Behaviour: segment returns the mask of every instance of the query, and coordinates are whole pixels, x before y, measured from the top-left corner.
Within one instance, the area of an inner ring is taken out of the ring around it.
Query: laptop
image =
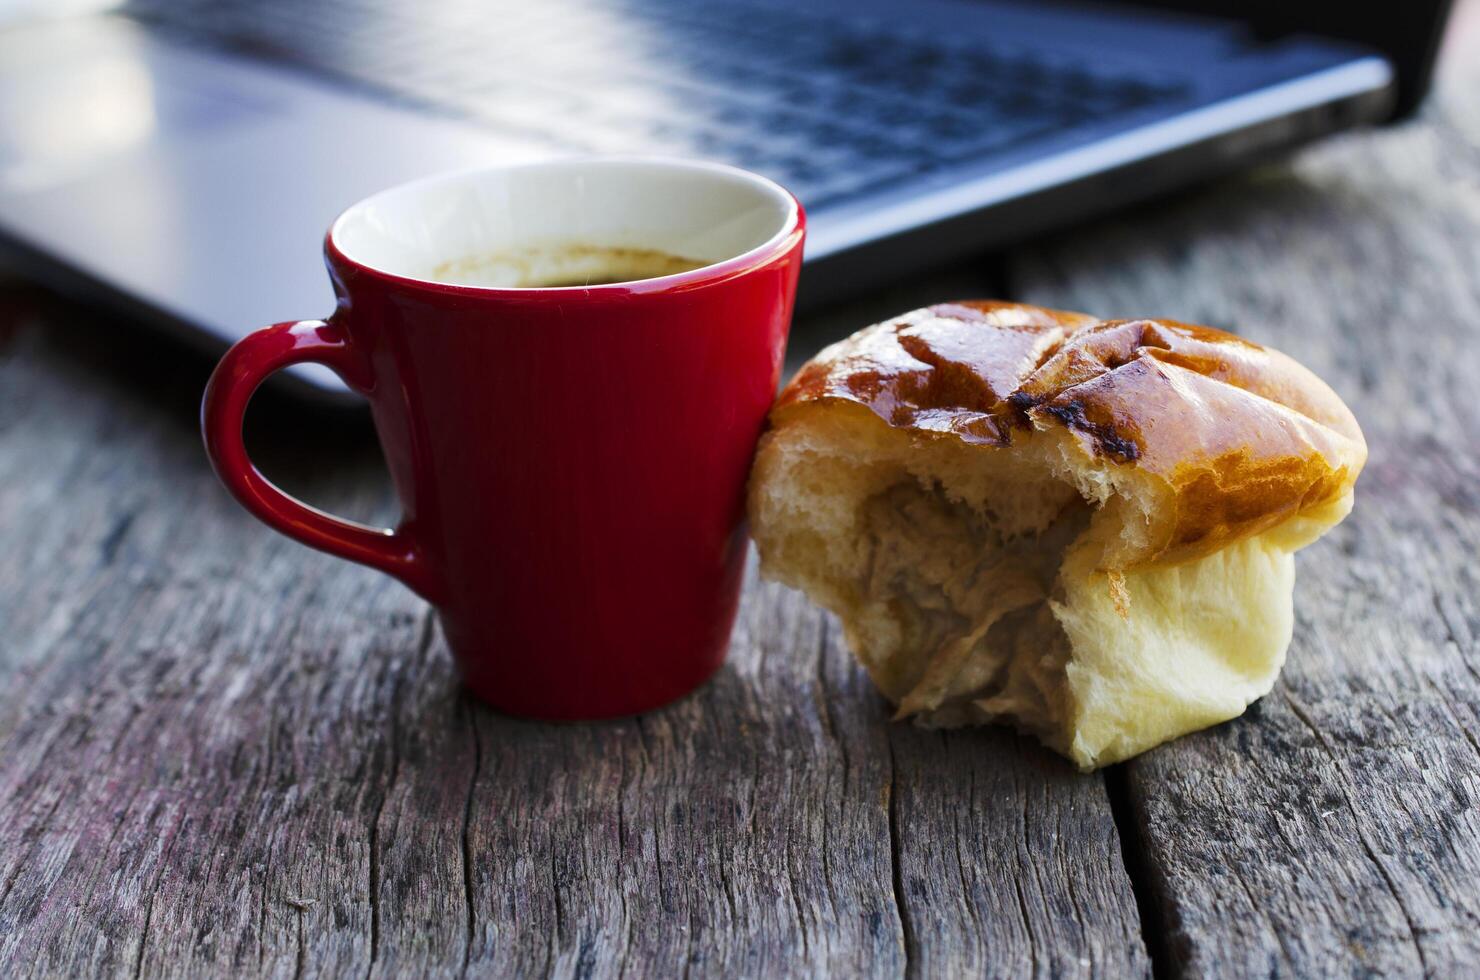
[[[414,3],[385,0],[141,0],[80,12],[74,0],[69,16],[12,14],[0,27],[0,240],[28,272],[74,293],[85,289],[214,352],[267,322],[328,314],[334,301],[318,256],[323,233],[337,212],[374,190],[433,171],[581,153],[667,154],[725,161],[772,177],[794,192],[809,211],[809,234],[800,303],[805,308],[1234,168],[1334,131],[1401,118],[1422,98],[1450,2],[1416,0],[1400,5],[1169,0],[1141,4],[988,0],[544,0]],[[290,380],[303,392],[348,396],[328,370],[301,366]]]

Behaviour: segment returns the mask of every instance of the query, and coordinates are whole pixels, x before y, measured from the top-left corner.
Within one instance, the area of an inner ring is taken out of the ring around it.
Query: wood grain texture
[[[199,449],[194,401],[204,370],[77,323],[83,311],[49,304],[7,334],[0,365],[0,976],[626,976],[931,975],[1140,976],[1150,969],[1103,779],[1080,775],[1032,743],[1000,732],[926,733],[895,725],[825,617],[795,592],[749,580],[727,667],[699,694],[645,717],[596,725],[548,726],[501,717],[465,699],[427,608],[392,581],[301,548],[253,523],[218,488]],[[356,519],[387,521],[394,507],[364,420],[339,418],[304,427],[293,405],[269,405],[248,432],[266,471],[309,499]]]
[[[1294,355],[1326,378],[1354,409],[1370,443],[1370,463],[1358,485],[1355,512],[1335,532],[1298,559],[1295,636],[1281,683],[1247,717],[1160,748],[1126,765],[1123,775],[1146,887],[1157,896],[1153,944],[1173,974],[1471,976],[1480,966],[1480,511],[1480,414],[1475,395],[1480,357],[1480,60],[1455,56],[1423,118],[1393,131],[1347,137],[1313,149],[1296,160],[1132,216],[1081,230],[1019,255],[1008,271],[1020,299],[1112,316],[1165,315],[1229,328]],[[1480,51],[1471,33],[1465,51]]]

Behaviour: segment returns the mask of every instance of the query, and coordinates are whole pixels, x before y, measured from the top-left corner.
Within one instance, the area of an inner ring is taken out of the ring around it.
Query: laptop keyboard
[[[1010,151],[1027,140],[1177,100],[1186,86],[1164,76],[1127,74],[1017,46],[997,50],[980,38],[945,40],[859,17],[823,16],[797,3],[785,8],[708,0],[631,0],[596,4],[574,0],[450,5],[406,4],[391,0],[132,0],[124,11],[191,41],[309,66],[404,104],[472,120],[491,128],[531,136],[572,151],[659,153],[721,160],[774,177],[812,207]]]

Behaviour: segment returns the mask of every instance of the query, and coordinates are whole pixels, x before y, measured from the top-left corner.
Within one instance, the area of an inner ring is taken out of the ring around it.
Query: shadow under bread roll
[[[941,726],[997,721],[1014,724],[1087,769],[1119,761],[1173,737],[1235,717],[1273,685],[1292,634],[1293,554],[1346,516],[1367,448],[1353,415],[1324,382],[1287,356],[1218,330],[1163,320],[1101,321],[1086,315],[1000,302],[961,302],[915,311],[863,330],[821,352],[787,385],[773,410],[752,471],[748,508],[764,574],[800,589],[841,617],[848,644],[901,716]]]

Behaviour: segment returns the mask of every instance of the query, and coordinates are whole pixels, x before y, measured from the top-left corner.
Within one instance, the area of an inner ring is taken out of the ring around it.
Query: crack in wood
[[[260,867],[261,877],[258,936],[258,967],[262,966],[266,959],[268,905],[274,847],[278,825],[276,821],[268,832],[264,858]],[[274,709],[270,703],[267,708],[265,728],[265,757],[260,768],[260,789],[264,795],[270,793],[278,728]],[[275,677],[267,681],[270,688],[276,681]]]
[[[297,945],[295,957],[295,965],[294,980],[301,980],[305,973],[306,959],[306,942],[305,919],[308,910],[300,906],[294,906],[297,922]]]
[[[617,795],[617,840],[618,848],[616,866],[619,872],[625,871],[627,863],[627,850],[626,846],[627,826],[626,813],[629,781],[628,754],[625,747],[618,757],[620,766]],[[624,874],[616,887],[625,934],[625,939],[621,949],[616,974],[619,980],[626,976],[628,959],[634,948],[635,920],[629,908],[626,883]]]
[[[555,921],[551,931],[549,947],[549,965],[547,969],[550,974],[555,973],[555,966],[558,962],[560,945],[565,933],[565,920],[564,905],[561,895],[561,881],[556,866],[557,856],[552,846],[549,854],[550,888],[555,914]]]
[[[1259,914],[1268,922],[1268,917],[1263,908],[1264,904],[1259,898],[1254,889],[1239,869],[1235,868],[1231,870],[1231,875],[1238,884],[1249,903],[1252,910]],[[1289,970],[1292,975],[1298,972],[1299,961],[1283,932],[1277,929],[1272,929],[1276,942],[1285,961],[1284,969]],[[1278,969],[1272,968],[1271,973],[1277,973]]]
[[[149,939],[149,930],[154,922],[154,898],[160,890],[160,886],[170,869],[170,854],[175,853],[175,845],[189,820],[189,814],[185,814],[170,830],[170,836],[160,853],[160,869],[149,886],[149,898],[144,907],[144,927],[139,933],[139,952],[133,965],[133,980],[141,980],[144,975],[144,951]]]
[[[141,929],[135,961],[135,967],[133,972],[134,980],[142,980],[144,959],[152,923],[153,908],[156,889],[152,889],[146,904],[144,921]]]
[[[176,824],[161,852],[159,870],[150,886],[149,896],[146,901],[144,921],[141,930],[133,974],[135,980],[142,980],[144,959],[153,919],[154,901],[162,881],[168,871],[168,860],[182,828],[188,816]]]
[[[962,895],[975,933],[984,939],[986,935],[976,908],[974,890],[969,882],[961,849],[962,835],[959,810],[953,810],[951,814],[954,846],[958,876]],[[973,768],[968,790],[968,806],[976,806],[975,787],[975,773]]]
[[[784,850],[788,874],[784,882],[787,895],[795,916],[801,945],[802,961],[811,965],[809,927],[806,913],[797,895],[796,882],[801,879],[796,869],[793,835],[788,828]]]
[[[1036,976],[1038,963],[1037,943],[1033,933],[1032,918],[1026,898],[1023,892],[1023,884],[1021,875],[1015,875],[1012,883],[1024,929],[1028,939],[1028,947],[1030,968],[1027,975]]]
[[[825,614],[816,613],[813,618],[818,625],[818,641],[816,645],[816,665],[814,683],[814,699],[825,737],[838,751],[841,765],[842,797],[847,800],[847,778],[848,762],[846,745],[838,736],[830,702],[830,692],[826,677],[826,666],[828,650],[828,622]],[[832,844],[830,827],[832,820],[831,807],[826,807],[820,820],[822,865],[825,890],[830,906],[836,905],[836,887],[834,883],[831,852]]]
[[[919,976],[918,948],[903,884],[902,839],[899,824],[898,768],[894,746],[893,732],[891,731],[889,741],[889,776],[886,784],[888,797],[886,804],[891,861],[892,890],[897,919],[899,923],[904,964],[903,975],[907,978]]]
[[[729,864],[732,854],[721,853],[717,859],[717,865],[726,906],[732,925],[738,924],[740,920]],[[752,795],[749,806],[754,807],[754,796]],[[755,838],[752,832],[751,841]]]
[[[1181,970],[1172,947],[1169,914],[1160,897],[1156,882],[1158,878],[1146,852],[1146,845],[1141,829],[1144,825],[1144,816],[1138,812],[1132,797],[1128,768],[1132,763],[1121,763],[1103,769],[1103,779],[1120,850],[1121,863],[1129,881],[1137,911],[1141,939],[1148,956],[1154,980],[1168,980]]]
[[[657,825],[654,821],[650,826],[653,844],[653,867],[660,907],[664,913],[671,911],[664,874],[660,833]],[[645,774],[652,763],[652,758],[649,752],[648,739],[644,717],[640,715],[633,719],[639,736],[638,744],[642,752],[642,759]],[[688,969],[686,960],[685,975]]]
[[[1037,976],[1039,969],[1041,939],[1034,928],[1035,918],[1032,914],[1023,889],[1024,874],[1020,871],[1013,875],[1013,884],[1025,933],[1028,939],[1028,950],[1030,965],[1030,974]],[[1021,795],[1019,801],[1021,805],[1018,812],[1020,831],[1018,837],[1019,847],[1027,848],[1030,841],[1030,817],[1028,805],[1030,799],[1025,795]],[[1029,853],[1024,863],[1025,867],[1032,869],[1036,877],[1039,860],[1037,856]]]
[[[380,860],[380,825],[386,805],[394,793],[400,769],[399,720],[404,679],[400,672],[396,671],[392,679],[387,716],[388,731],[386,737],[390,759],[389,771],[381,793],[372,812],[369,831],[369,851],[370,957],[366,972],[367,979],[373,974],[380,953],[382,904],[380,898],[381,875]],[[427,642],[425,638],[418,648],[424,651]]]
[[[466,912],[466,937],[461,975],[466,977],[471,959],[475,933],[475,909],[470,835],[474,796],[478,784],[482,761],[481,737],[477,720],[477,706],[466,693],[462,700],[467,713],[474,756],[474,762],[465,800],[461,836],[461,845],[464,901]]]

